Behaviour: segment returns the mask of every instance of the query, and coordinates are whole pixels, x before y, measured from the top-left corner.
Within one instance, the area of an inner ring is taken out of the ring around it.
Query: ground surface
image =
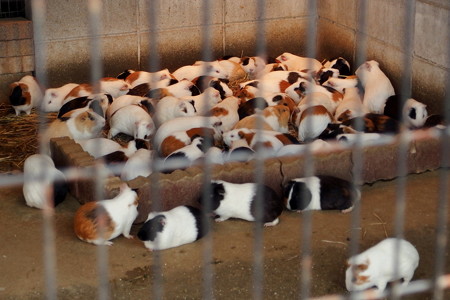
[[[55,256],[58,299],[98,299],[98,254],[107,259],[110,299],[151,299],[159,291],[165,299],[200,299],[203,294],[203,257],[208,245],[212,245],[212,253],[205,265],[213,271],[212,288],[216,299],[249,299],[253,296],[252,277],[254,257],[254,235],[252,223],[236,220],[213,224],[213,230],[206,238],[194,243],[156,253],[147,251],[138,239],[129,240],[121,236],[104,252],[99,252],[99,248],[78,240],[72,231],[73,214],[79,206],[75,199],[69,198],[56,208],[54,222],[56,252]],[[40,210],[30,208],[25,205],[20,187],[0,189],[0,299],[43,299],[45,295],[45,282],[43,258],[43,217]],[[304,214],[284,211],[277,226],[264,229],[263,271],[264,281],[264,299],[298,299],[301,274],[301,231]],[[351,215],[337,212],[313,212],[312,235],[312,271],[311,294],[317,296],[335,293],[345,293],[344,274],[349,242]],[[438,171],[408,176],[405,227],[405,237],[416,246],[420,254],[420,264],[413,279],[430,279],[433,273],[436,214],[436,206],[438,194]],[[371,186],[365,185],[362,190],[361,236],[360,247],[364,250],[382,239],[393,234],[396,191],[397,180],[385,182],[377,182]],[[420,294],[406,299],[432,299],[429,294]],[[450,258],[447,252],[445,267],[446,272],[450,274]],[[447,290],[446,299],[450,299],[450,292]],[[134,226],[132,233],[136,233],[138,226]],[[161,271],[156,268],[159,259]]]

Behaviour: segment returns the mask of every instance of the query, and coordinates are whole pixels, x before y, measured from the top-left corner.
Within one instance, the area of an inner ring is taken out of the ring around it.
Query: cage
[[[293,298],[333,297],[340,299],[370,295],[350,295],[345,288],[346,259],[389,236],[405,237],[415,245],[420,255],[420,263],[411,284],[400,292],[408,299],[446,299],[449,285],[447,165],[448,133],[444,130],[441,137],[419,131],[411,141],[406,133],[392,143],[361,148],[357,146],[323,153],[255,160],[247,163],[234,162],[219,166],[203,164],[168,174],[154,174],[128,181],[128,185],[137,189],[140,197],[138,217],[132,231],[135,235],[151,210],[167,210],[181,204],[193,204],[202,194],[202,184],[212,178],[237,182],[263,182],[279,192],[287,180],[310,174],[327,174],[361,183],[362,199],[351,214],[328,212],[305,212],[301,214],[284,211],[277,226],[263,229],[249,222],[235,220],[211,225],[209,235],[195,243],[167,250],[148,252],[140,241],[116,238],[112,247],[94,247],[77,239],[73,232],[73,216],[79,204],[116,194],[121,180],[115,176],[101,181],[94,159],[70,138],[52,140],[53,159],[72,179],[70,199],[55,209],[33,210],[25,206],[20,188],[23,177],[8,166],[2,176],[2,188],[5,192],[4,228],[13,228],[2,233],[6,242],[3,255],[5,269],[1,293],[10,298],[145,298]],[[115,76],[125,69],[157,71],[166,67],[172,70],[199,60],[211,60],[229,54],[240,56],[263,54],[275,57],[285,51],[322,60],[341,56],[349,60],[353,71],[366,60],[377,60],[403,99],[412,96],[426,104],[430,114],[447,115],[449,46],[448,35],[450,5],[445,1],[360,1],[354,0],[286,1],[111,1],[67,2],[34,0],[32,5],[35,76],[47,87],[56,87],[69,82],[94,82],[104,76]],[[40,130],[46,121],[43,115],[35,114]],[[12,82],[11,74],[1,73],[2,78]],[[393,297],[399,292],[392,286]],[[5,121],[5,126],[15,126]]]

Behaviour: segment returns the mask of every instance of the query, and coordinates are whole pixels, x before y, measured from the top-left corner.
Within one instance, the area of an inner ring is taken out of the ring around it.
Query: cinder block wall
[[[428,110],[432,113],[439,113],[443,111],[443,105],[445,97],[445,86],[448,79],[450,62],[448,45],[450,18],[450,2],[446,0],[416,0],[414,11],[414,28],[412,62],[412,96],[428,105]],[[401,79],[404,75],[403,61],[405,37],[405,30],[406,0],[379,0],[375,1],[367,1],[367,59],[379,61],[382,69],[390,77],[397,92],[401,90]],[[352,61],[355,61],[359,0],[319,0],[318,41],[319,57],[326,57],[343,56]]]
[[[23,18],[15,18],[13,19],[1,19],[0,22],[0,102],[4,101],[8,101],[8,88],[10,83],[18,80],[22,77],[30,74],[34,69],[34,57],[33,34],[32,22]]]

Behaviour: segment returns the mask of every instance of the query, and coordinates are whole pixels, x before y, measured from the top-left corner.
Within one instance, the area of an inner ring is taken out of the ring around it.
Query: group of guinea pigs
[[[411,129],[442,125],[442,118],[434,115],[428,116],[426,105],[413,99],[407,99],[402,108],[391,83],[376,61],[365,61],[352,75],[350,64],[342,57],[322,62],[288,53],[284,53],[275,59],[267,60],[261,57],[227,57],[211,62],[197,61],[192,65],[184,66],[171,73],[166,69],[156,72],[126,70],[115,78],[102,78],[97,85],[69,83],[61,87],[42,90],[33,76],[26,76],[11,85],[10,101],[17,115],[23,112],[29,114],[34,106],[45,112],[58,112],[57,117],[39,137],[46,153],[32,155],[25,161],[23,192],[27,205],[43,209],[49,189],[53,188],[53,203],[58,204],[67,194],[64,176],[54,165],[48,145],[51,138],[65,136],[71,137],[94,157],[109,162],[122,162],[114,171],[125,181],[141,176],[148,176],[155,169],[151,162],[157,157],[163,162],[157,171],[168,172],[189,166],[206,156],[210,163],[222,164],[228,161],[248,161],[257,153],[267,157],[302,153],[307,146],[313,150],[327,148],[329,140],[350,142],[357,135],[367,142],[379,140],[381,134],[398,132],[401,125]],[[214,213],[216,221],[238,218],[250,221],[260,220],[265,226],[275,226],[284,208],[296,211],[326,209],[351,211],[354,201],[359,201],[360,193],[350,182],[331,176],[320,175],[293,179],[284,186],[283,202],[270,187],[262,186],[261,215],[256,204],[257,185],[253,183],[237,184],[214,179],[208,187],[209,197],[199,199],[199,203]],[[362,290],[374,286],[383,291],[388,282],[402,278],[405,285],[410,281],[419,261],[417,250],[407,241],[393,238],[384,240],[372,248],[348,260],[349,265],[346,275],[346,286],[349,291]],[[138,198],[136,192],[123,183],[118,195],[112,199],[86,203],[79,208],[74,217],[75,234],[82,240],[96,244],[113,244],[110,240],[122,234],[129,239],[131,227],[137,215]],[[180,206],[165,212],[151,212],[137,234],[149,250],[161,250],[196,241],[207,233],[204,210],[189,206]],[[401,250],[398,276],[394,278],[393,265],[385,260],[394,255],[394,250]],[[125,146],[112,139],[120,133],[133,137]],[[99,218],[103,220],[104,227],[99,234]],[[105,129],[109,129],[106,137],[100,137]]]

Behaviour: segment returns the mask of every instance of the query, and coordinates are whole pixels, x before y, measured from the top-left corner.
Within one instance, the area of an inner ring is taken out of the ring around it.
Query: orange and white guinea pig
[[[115,238],[122,234],[127,238],[132,238],[130,231],[132,225],[138,214],[137,208],[138,204],[138,197],[136,192],[130,188],[126,183],[122,183],[119,194],[115,198],[98,201],[88,202],[81,206],[77,211],[74,218],[74,230],[77,237],[82,240],[97,245],[110,245],[114,244],[110,240]],[[103,224],[105,228],[100,228],[99,224]]]
[[[10,93],[9,100],[15,111],[16,115],[19,115],[22,111],[29,115],[32,108],[40,106],[43,96],[41,88],[33,76],[28,75],[23,77],[18,81],[10,84]]]
[[[283,105],[276,105],[267,107],[263,110],[261,115],[263,120],[262,125],[262,129],[267,130],[271,130],[278,131],[284,133],[288,133],[288,124],[290,116],[290,112],[288,107]],[[234,128],[236,129],[243,128],[254,129],[258,129],[258,124],[257,119],[259,115],[255,114],[244,118],[238,122]]]

